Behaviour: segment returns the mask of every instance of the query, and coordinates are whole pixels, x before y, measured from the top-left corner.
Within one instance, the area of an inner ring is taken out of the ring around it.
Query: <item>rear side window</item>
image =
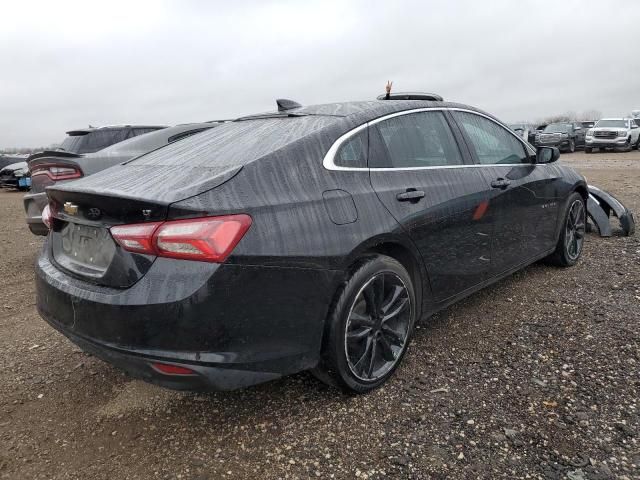
[[[375,128],[384,147],[382,152],[372,155],[370,166],[374,168],[407,168],[461,165],[463,160],[453,135],[442,112],[434,111],[432,112],[421,112],[398,116],[376,123]]]
[[[511,133],[505,128],[490,120],[475,114],[455,111],[453,113],[462,128],[467,135],[478,160],[482,164],[506,164],[531,163],[522,143]]]
[[[365,128],[347,140],[338,150],[334,158],[334,164],[341,167],[360,168],[367,168],[367,157],[366,153],[368,148],[368,129]]]

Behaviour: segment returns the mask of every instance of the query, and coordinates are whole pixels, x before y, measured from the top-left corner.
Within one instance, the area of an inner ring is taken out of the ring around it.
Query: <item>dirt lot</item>
[[[29,233],[23,221],[21,193],[1,192],[0,207],[0,478],[112,479],[127,478],[215,479],[224,478],[535,478],[599,479],[640,477],[640,236],[603,239],[589,234],[581,264],[566,271],[536,264],[422,323],[403,365],[389,384],[368,396],[346,397],[322,385],[305,373],[242,391],[216,394],[177,393],[146,385],[85,354],[43,322],[35,311],[32,265],[42,242]],[[563,155],[562,159],[578,168],[591,183],[612,191],[636,212],[640,212],[640,152]]]

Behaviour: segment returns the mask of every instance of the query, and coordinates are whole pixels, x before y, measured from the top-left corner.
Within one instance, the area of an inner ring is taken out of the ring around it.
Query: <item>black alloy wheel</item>
[[[556,249],[546,260],[551,264],[562,267],[566,267],[575,265],[579,259],[582,252],[586,230],[586,212],[585,201],[579,193],[573,192],[569,198],[567,205],[563,227],[560,233]]]
[[[411,323],[411,303],[408,290],[400,277],[391,272],[382,272],[371,278],[361,289],[353,303],[346,321],[345,352],[349,368],[355,377],[364,381],[375,381],[381,378],[393,368],[405,347]]]
[[[320,363],[313,372],[320,380],[340,388],[349,393],[365,393],[383,384],[393,374],[407,350],[418,312],[412,279],[403,265],[391,257],[376,255],[365,259],[353,272],[340,291],[327,320]]]
[[[576,199],[572,203],[569,210],[565,227],[565,247],[568,257],[574,261],[578,259],[581,253],[586,229],[585,226],[585,214],[584,201]]]

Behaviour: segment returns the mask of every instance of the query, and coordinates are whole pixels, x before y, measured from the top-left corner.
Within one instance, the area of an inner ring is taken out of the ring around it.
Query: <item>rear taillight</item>
[[[243,214],[232,215],[181,220],[115,226],[111,228],[112,237],[125,249],[129,251],[171,258],[193,260],[219,263],[224,262],[252,224],[251,216]]]
[[[50,206],[47,204],[44,208],[41,215],[42,221],[48,229],[51,229],[52,221],[52,216]]]
[[[32,177],[40,175],[47,175],[51,180],[55,181],[73,179],[82,177],[83,173],[79,168],[67,165],[46,164],[34,165],[30,170]]]

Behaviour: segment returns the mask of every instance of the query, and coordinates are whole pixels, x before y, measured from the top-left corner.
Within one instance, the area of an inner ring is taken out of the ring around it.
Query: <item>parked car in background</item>
[[[44,319],[88,352],[148,381],[178,389],[228,389],[244,387],[310,368],[325,381],[357,394],[369,391],[389,380],[406,352],[417,321],[543,257],[562,267],[577,263],[584,241],[587,186],[584,178],[569,167],[557,163],[558,149],[543,146],[536,150],[493,116],[471,107],[441,101],[381,100],[309,106],[280,101],[278,111],[241,118],[77,181],[47,188],[50,203],[43,214],[51,229],[36,265],[37,308]]]
[[[0,187],[5,188],[14,188],[23,191],[28,190],[31,184],[27,162],[22,162],[14,163],[6,166],[0,169]]]
[[[597,120],[591,120],[589,121],[581,121],[579,122],[583,129],[586,134],[586,132],[587,130],[594,127]]]
[[[39,235],[46,235],[48,231],[41,218],[42,212],[47,203],[46,187],[59,183],[69,182],[95,173],[171,143],[175,142],[218,125],[217,121],[204,123],[185,124],[153,131],[118,143],[94,153],[82,154],[63,151],[51,152],[44,152],[33,155],[29,158],[29,169],[31,173],[32,183],[31,192],[24,197],[24,206],[26,214],[26,221],[32,233]]]
[[[615,150],[620,149],[625,150],[638,149],[640,145],[640,128],[634,119],[630,118],[608,118],[597,121],[594,127],[587,132],[586,141],[585,152],[590,153],[596,148],[602,150],[610,148]]]
[[[558,147],[561,151],[568,152],[574,152],[577,147],[583,147],[585,142],[585,133],[579,122],[559,122],[549,124],[540,132],[536,136],[535,145],[540,146],[551,146]]]
[[[0,154],[0,170],[7,166],[12,164],[26,161],[29,155],[23,154]]]
[[[93,153],[112,145],[134,137],[165,128],[167,126],[135,125],[115,125],[111,126],[92,127],[73,130],[66,132],[67,136],[57,149],[66,152],[82,154]]]
[[[536,126],[532,124],[513,124],[509,126],[513,130],[519,135],[526,141],[527,141],[534,146],[536,134]]]

